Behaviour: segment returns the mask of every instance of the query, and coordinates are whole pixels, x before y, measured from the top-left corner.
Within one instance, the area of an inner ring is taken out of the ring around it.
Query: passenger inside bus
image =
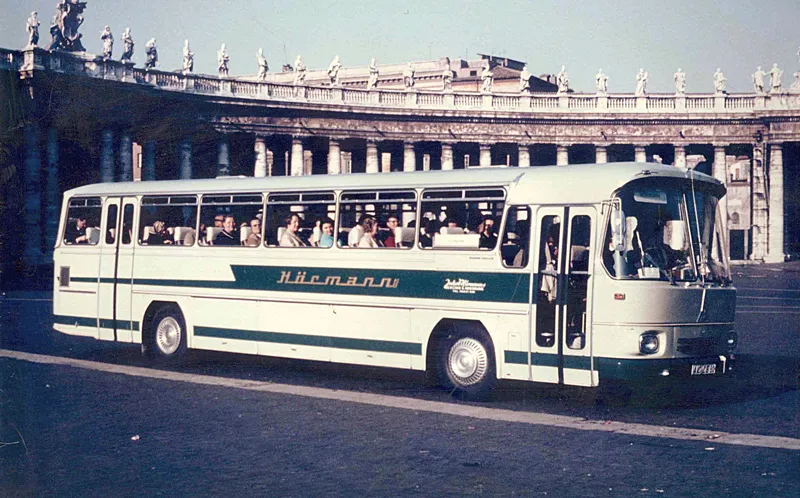
[[[75,220],[73,224],[68,225],[65,231],[65,241],[69,244],[85,244],[90,242],[86,233],[87,223],[86,218],[82,216],[78,216]]]
[[[256,247],[260,245],[261,241],[261,221],[257,218],[253,218],[250,222],[249,227],[250,225],[251,233],[247,237],[244,242],[244,246]]]
[[[165,222],[161,220],[157,220],[153,223],[152,230],[145,242],[148,245],[167,245],[173,243],[169,234],[166,229]]]
[[[380,235],[381,233],[380,241],[383,247],[391,247],[393,248],[397,246],[395,238],[395,231],[399,224],[398,218],[394,215],[390,215],[386,220],[386,230],[381,230]]]
[[[297,234],[300,226],[300,219],[299,215],[292,213],[284,218],[284,227],[285,229],[279,239],[279,246],[284,247],[305,247],[307,244],[301,240]]]
[[[240,245],[239,237],[234,216],[229,215],[223,217],[222,231],[218,233],[213,242],[213,246],[236,246]],[[216,218],[215,223],[216,225]]]
[[[477,228],[480,235],[479,248],[488,249],[493,249],[497,244],[497,240],[498,238],[494,228],[495,222],[491,216],[486,216]]]
[[[321,247],[331,247],[333,244],[333,227],[334,223],[331,219],[326,217],[320,220],[321,233],[318,245]]]
[[[378,230],[378,224],[374,217],[366,217],[363,221],[362,225],[363,229],[363,233],[356,247],[363,248],[375,248],[379,247],[378,243],[375,238]]]

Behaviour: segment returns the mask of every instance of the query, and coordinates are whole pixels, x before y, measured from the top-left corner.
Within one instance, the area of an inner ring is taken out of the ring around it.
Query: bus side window
[[[106,223],[106,229],[105,244],[112,245],[115,243],[116,238],[117,224],[118,206],[115,204],[109,204],[108,209]]]
[[[514,206],[509,209],[503,237],[503,243],[501,249],[502,258],[505,266],[515,268],[521,268],[527,266],[529,257],[530,231],[530,209],[527,207],[520,207]]]
[[[69,206],[67,212],[67,218],[65,222],[63,242],[68,245],[96,245],[100,239],[100,226],[102,206],[102,202],[100,198],[74,198],[69,201]]]
[[[271,194],[268,198],[264,237],[265,244],[271,247],[307,248],[328,248],[334,245],[334,229],[335,197],[333,192],[303,192],[301,193],[289,193]]]
[[[122,245],[130,245],[132,240],[133,228],[134,204],[126,204],[123,210],[122,235]]]

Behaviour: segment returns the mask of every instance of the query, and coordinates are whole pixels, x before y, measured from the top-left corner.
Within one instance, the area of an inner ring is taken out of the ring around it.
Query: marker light
[[[659,351],[659,339],[657,335],[651,332],[648,332],[641,335],[639,341],[639,345],[640,353],[645,354],[653,354]]]

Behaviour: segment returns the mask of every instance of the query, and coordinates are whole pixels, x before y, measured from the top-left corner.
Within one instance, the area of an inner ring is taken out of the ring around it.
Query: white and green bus
[[[723,376],[730,368],[737,337],[734,331],[735,302],[719,205],[725,186],[707,175],[658,164],[614,163],[526,168],[482,168],[459,171],[292,177],[240,178],[95,184],[70,190],[64,196],[59,236],[55,249],[54,328],[63,333],[138,344],[151,356],[166,358],[182,356],[189,348],[429,371],[446,387],[476,397],[487,393],[499,378],[595,387],[604,381]]]

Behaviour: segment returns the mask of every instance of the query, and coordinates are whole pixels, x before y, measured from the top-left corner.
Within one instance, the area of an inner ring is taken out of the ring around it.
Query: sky
[[[273,72],[300,54],[309,69],[325,69],[336,54],[344,66],[366,66],[373,56],[380,63],[399,63],[448,57],[476,59],[478,53],[489,53],[527,62],[532,74],[557,73],[565,64],[573,90],[594,93],[595,75],[601,67],[608,78],[609,92],[634,92],[636,74],[641,67],[649,72],[648,92],[674,93],[673,75],[680,66],[687,75],[687,93],[713,92],[713,72],[720,67],[726,76],[729,92],[752,92],[752,74],[759,64],[767,72],[775,62],[784,70],[783,86],[788,88],[800,66],[797,53],[800,46],[800,0],[769,0],[758,2],[739,0],[599,1],[585,0],[534,1],[371,0],[305,1],[280,0],[87,0],[84,23],[80,30],[87,52],[102,53],[101,30],[109,24],[115,37],[114,59],[122,53],[121,34],[129,26],[136,44],[134,60],[140,67],[144,61],[144,44],[156,37],[161,70],[174,70],[181,67],[183,42],[187,38],[195,55],[195,72],[216,75],[216,52],[224,42],[230,57],[230,76],[257,73],[256,52],[262,47]],[[47,46],[50,39],[48,27],[55,12],[56,0],[6,0],[0,20],[0,47],[18,49],[26,44],[25,22],[32,10],[40,12],[40,46]]]

